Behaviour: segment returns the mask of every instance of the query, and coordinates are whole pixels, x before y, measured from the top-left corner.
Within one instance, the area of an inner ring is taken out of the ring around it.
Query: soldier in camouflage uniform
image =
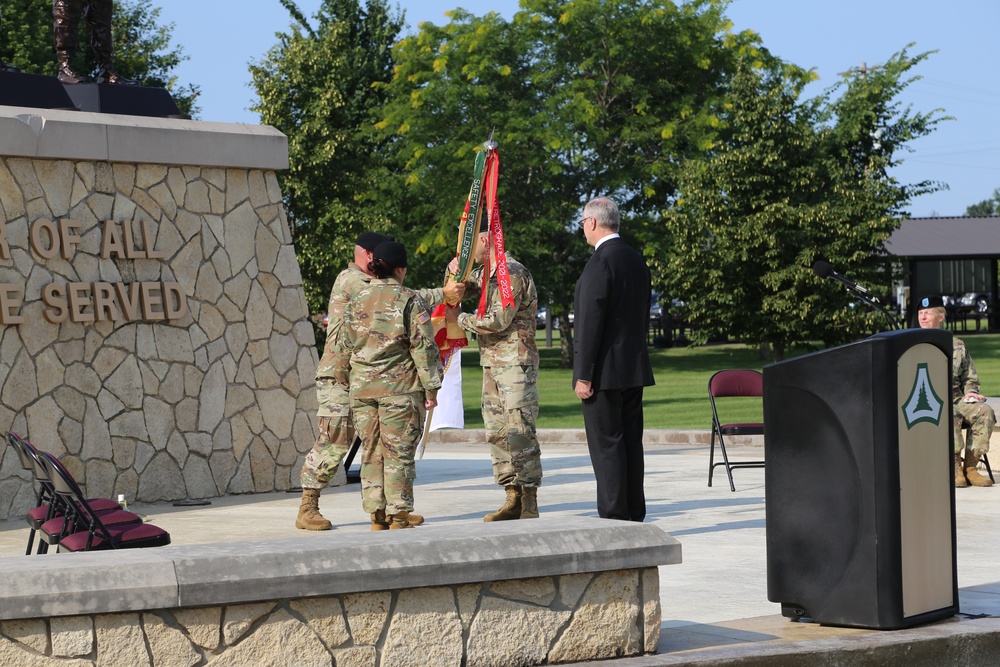
[[[367,272],[374,248],[391,238],[374,232],[365,232],[358,237],[354,250],[354,261],[338,275],[331,291],[328,308],[328,325],[326,343],[317,370],[318,427],[319,435],[304,463],[300,476],[303,496],[296,522],[296,528],[308,530],[328,530],[333,525],[320,514],[318,504],[321,491],[336,473],[355,440],[356,430],[351,416],[350,399],[347,384],[339,384],[334,380],[333,365],[334,347],[346,307],[371,280],[371,275]],[[465,287],[452,284],[443,289],[419,290],[420,296],[430,303],[441,303],[447,294],[460,296]]]
[[[481,232],[475,260],[481,264],[487,252],[491,253],[491,266],[494,272],[487,283],[487,307],[483,318],[450,307],[446,317],[466,330],[477,334],[483,373],[482,414],[490,448],[495,482],[506,489],[506,500],[498,510],[483,517],[486,522],[539,517],[536,493],[542,478],[542,468],[536,430],[539,403],[537,381],[539,356],[535,340],[536,327],[537,293],[532,277],[525,267],[507,256],[514,306],[503,308],[496,276],[496,249],[489,246],[489,233]],[[484,268],[480,264],[470,275],[470,286],[479,284]],[[457,263],[453,261],[452,271],[457,270]]]
[[[402,286],[406,271],[406,252],[401,244],[390,241],[379,245],[373,252],[372,279],[347,306],[335,346],[334,371],[338,383],[349,383],[353,416],[364,446],[361,470],[363,507],[370,514],[373,530],[408,528],[422,523],[422,518],[411,514],[413,508],[414,454],[421,435],[427,410],[435,407],[443,371],[427,304],[415,291]]]
[[[990,440],[996,421],[995,411],[985,402],[985,398],[980,392],[980,383],[973,361],[962,339],[953,338],[952,385],[954,439],[955,487],[980,486],[992,486],[992,480],[978,473],[978,465],[983,455],[988,453]],[[926,297],[919,302],[918,321],[921,328],[942,328],[947,314],[940,296]],[[963,438],[962,427],[968,427],[968,438]],[[962,454],[964,448],[965,452],[964,464]]]

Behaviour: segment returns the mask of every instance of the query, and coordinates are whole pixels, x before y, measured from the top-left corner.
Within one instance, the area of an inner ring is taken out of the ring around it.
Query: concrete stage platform
[[[663,625],[658,655],[589,663],[636,667],[660,665],[841,665],[904,664],[908,667],[950,664],[991,665],[1000,663],[1000,505],[1000,487],[957,489],[958,572],[962,613],[952,619],[907,630],[878,631],[838,628],[792,622],[780,616],[780,606],[767,600],[763,468],[735,471],[736,493],[730,492],[723,470],[707,488],[708,449],[704,444],[648,444],[700,440],[692,435],[652,431],[647,439],[646,463],[647,518],[682,543],[683,563],[659,568]],[[457,432],[430,444],[423,460],[417,462],[416,509],[435,525],[452,525],[457,532],[471,524],[482,525],[482,515],[497,508],[504,492],[493,484],[487,448],[477,431]],[[300,494],[285,492],[210,499],[210,506],[176,507],[168,504],[129,506],[171,532],[174,545],[303,536],[293,525]],[[542,433],[544,478],[538,497],[543,516],[596,516],[594,481],[586,446],[570,433]],[[334,534],[369,531],[369,520],[362,510],[359,485],[326,489],[321,500],[321,511],[335,523]],[[0,555],[23,555],[28,530],[20,520],[0,521]],[[731,448],[732,457],[759,458],[762,450],[753,446]],[[460,433],[476,442],[461,442]]]

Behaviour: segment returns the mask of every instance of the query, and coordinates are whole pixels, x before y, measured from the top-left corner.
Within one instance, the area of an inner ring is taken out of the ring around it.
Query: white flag
[[[437,396],[438,404],[433,413],[429,429],[432,431],[444,428],[464,428],[464,408],[462,390],[461,348],[456,348],[453,352],[446,372],[443,377],[442,384]]]

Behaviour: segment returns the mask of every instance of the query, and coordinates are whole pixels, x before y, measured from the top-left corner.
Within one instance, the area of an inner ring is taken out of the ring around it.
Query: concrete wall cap
[[[181,165],[197,164],[201,166],[272,170],[286,169],[288,165],[287,137],[273,127],[256,125],[69,111],[0,106],[0,156]]]
[[[0,619],[29,618],[226,604],[359,592],[435,586],[652,567],[681,562],[681,544],[655,525],[580,517],[496,523],[451,522],[403,531],[339,534],[335,531],[303,535],[288,539],[173,546],[141,550],[0,558],[0,589],[5,591]]]
[[[422,526],[415,530],[337,535],[336,531],[287,539],[169,548],[176,567],[182,606],[243,602],[260,599],[333,595],[342,593],[420,587],[650,567],[681,562],[681,544],[654,525],[580,517],[496,523],[468,523]]]
[[[45,556],[0,556],[0,587],[3,603],[0,607],[0,620],[145,610],[175,607],[177,600],[177,582],[172,561],[154,549],[102,552],[53,554]]]

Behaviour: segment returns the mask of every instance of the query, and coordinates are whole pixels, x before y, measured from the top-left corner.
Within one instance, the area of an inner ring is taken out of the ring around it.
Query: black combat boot
[[[113,0],[95,0],[89,4],[85,14],[85,18],[90,28],[91,42],[98,68],[97,83],[101,83],[125,86],[139,86],[139,81],[119,75],[114,68],[113,59],[112,20]]]
[[[76,54],[78,45],[78,28],[81,15],[80,9],[77,3],[67,0],[54,0],[53,5],[54,29],[54,43],[59,68],[58,77],[59,81],[65,84],[76,84],[88,82],[88,78],[75,72],[72,66],[72,61]]]

